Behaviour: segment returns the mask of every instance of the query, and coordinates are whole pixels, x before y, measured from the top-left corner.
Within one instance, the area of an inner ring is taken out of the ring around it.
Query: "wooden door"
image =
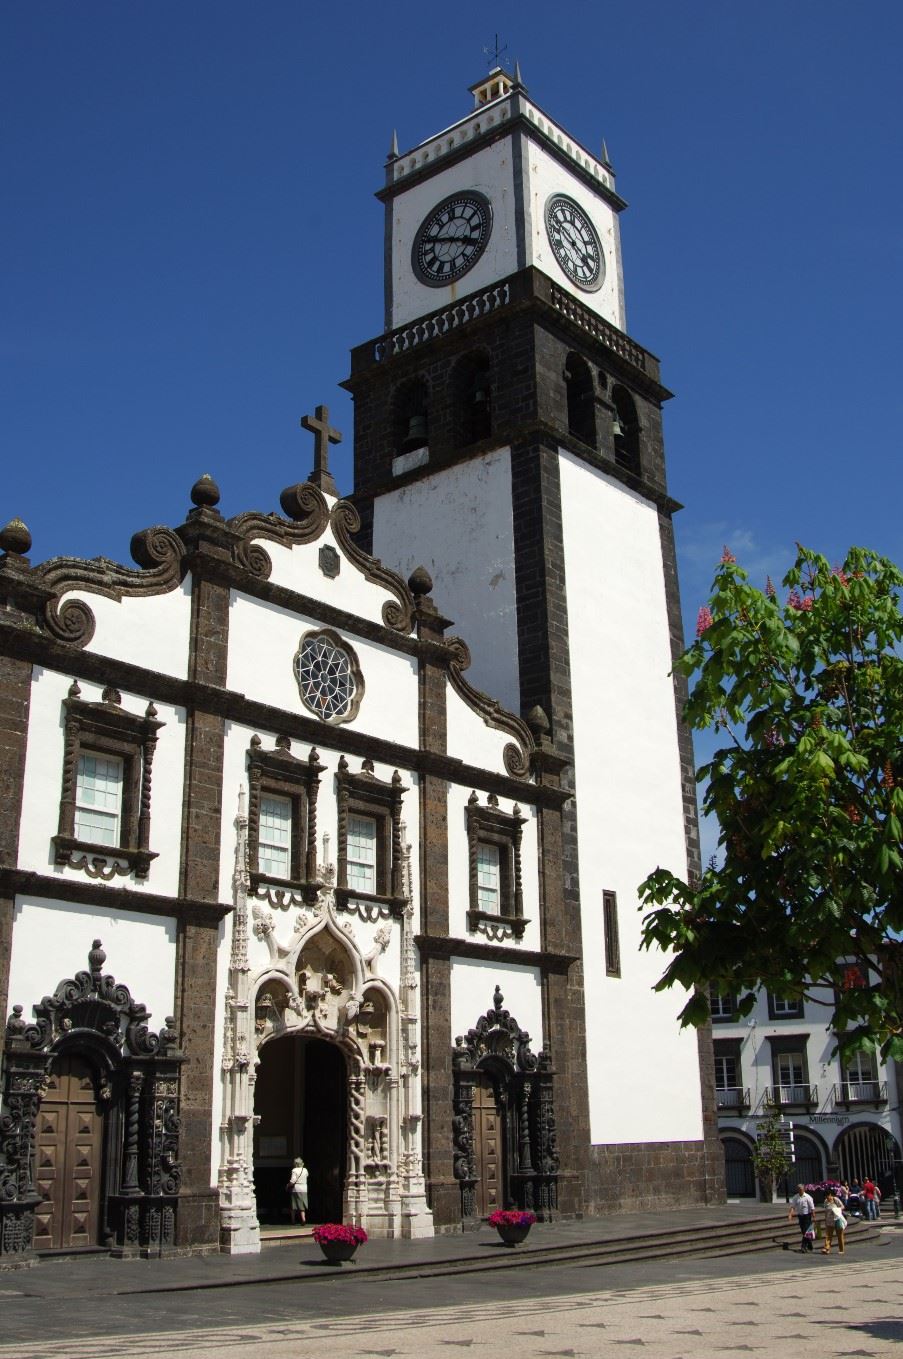
[[[478,1216],[486,1217],[496,1209],[504,1207],[504,1118],[497,1105],[492,1083],[484,1073],[477,1078],[474,1086],[473,1119],[476,1161],[477,1165],[476,1208]]]
[[[91,1065],[80,1056],[58,1058],[53,1065],[48,1089],[39,1109],[36,1145],[36,1185],[44,1200],[36,1212],[35,1249],[54,1249],[92,1246],[97,1245],[100,1201],[103,1118],[97,1106]]]

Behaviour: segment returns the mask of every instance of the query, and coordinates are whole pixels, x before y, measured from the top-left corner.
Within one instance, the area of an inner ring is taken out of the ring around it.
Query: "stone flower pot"
[[[327,1264],[338,1266],[352,1260],[358,1247],[367,1241],[367,1233],[363,1228],[341,1224],[323,1224],[314,1229],[313,1238],[320,1247]]]
[[[495,1227],[503,1244],[507,1246],[513,1247],[523,1242],[527,1237],[532,1226],[536,1220],[535,1214],[529,1211],[507,1210],[497,1210],[488,1219],[490,1225]]]

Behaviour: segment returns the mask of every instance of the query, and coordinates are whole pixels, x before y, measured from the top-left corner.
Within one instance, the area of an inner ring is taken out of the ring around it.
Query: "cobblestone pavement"
[[[789,1253],[702,1261],[659,1261],[601,1269],[587,1266],[551,1270],[530,1265],[502,1274],[391,1283],[359,1280],[348,1288],[341,1277],[311,1290],[295,1284],[254,1284],[234,1289],[74,1299],[26,1298],[8,1275],[0,1280],[3,1323],[0,1359],[170,1359],[239,1359],[305,1359],[325,1353],[329,1359],[412,1359],[464,1350],[496,1359],[515,1349],[519,1359],[549,1356],[617,1356],[626,1345],[654,1359],[697,1359],[701,1355],[744,1354],[833,1357],[902,1355],[903,1327],[903,1232],[888,1232],[853,1258],[801,1256]]]

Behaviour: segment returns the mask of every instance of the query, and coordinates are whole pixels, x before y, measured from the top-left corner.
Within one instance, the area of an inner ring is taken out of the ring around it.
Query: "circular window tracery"
[[[302,639],[294,659],[294,668],[301,698],[306,707],[324,722],[339,723],[350,720],[356,715],[363,693],[363,681],[358,661],[353,651],[331,630],[307,633]]]

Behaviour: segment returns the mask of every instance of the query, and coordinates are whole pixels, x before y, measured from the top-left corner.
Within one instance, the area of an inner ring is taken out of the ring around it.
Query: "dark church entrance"
[[[38,1250],[67,1249],[96,1246],[98,1242],[102,1180],[103,1118],[98,1104],[94,1069],[84,1058],[77,1055],[58,1056],[52,1064],[46,1093],[41,1102],[37,1122],[35,1169],[35,1184],[42,1201],[35,1213],[34,1247]]]
[[[309,1222],[342,1221],[347,1135],[347,1073],[344,1058],[337,1045],[324,1040],[285,1035],[262,1046],[255,1090],[255,1113],[259,1119],[254,1135],[254,1180],[259,1220],[262,1225],[287,1225],[291,1216],[287,1186],[294,1158],[302,1155],[309,1172]]]

